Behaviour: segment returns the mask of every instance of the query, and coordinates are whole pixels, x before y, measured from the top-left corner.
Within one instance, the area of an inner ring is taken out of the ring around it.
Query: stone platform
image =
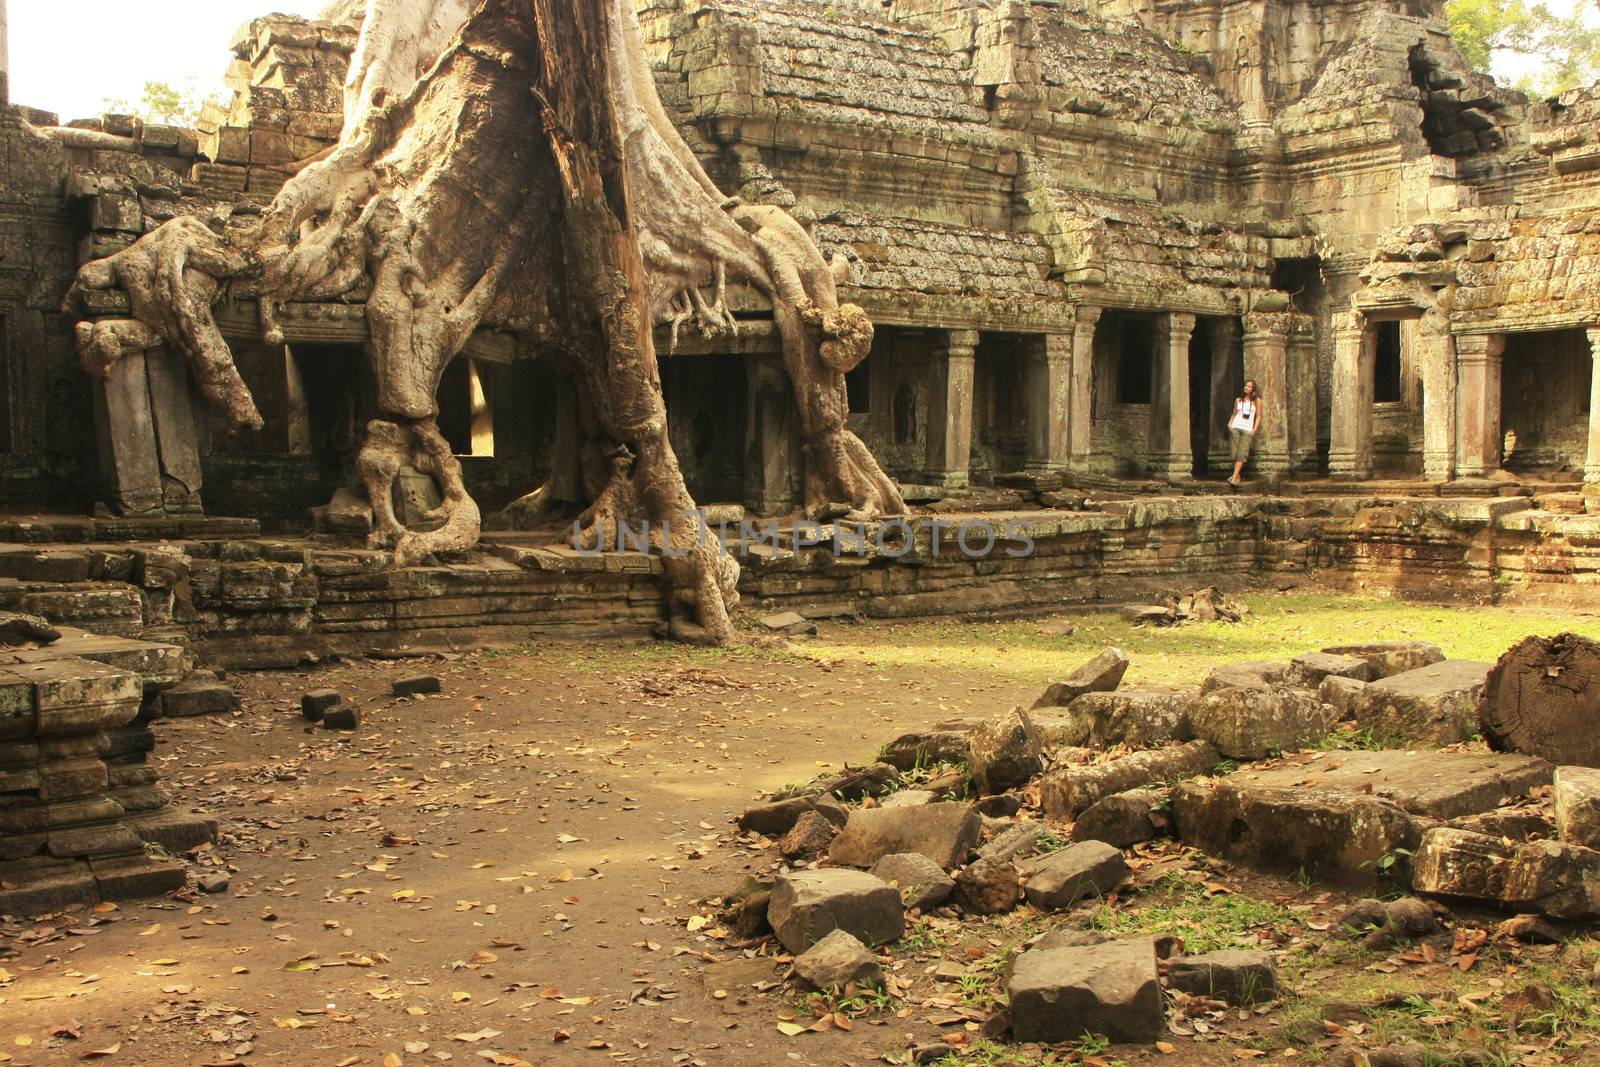
[[[104,637],[68,629],[59,641],[42,647],[0,648],[0,886],[0,914],[28,916],[101,901],[169,892],[186,884],[184,867],[147,847],[154,844],[170,855],[213,839],[217,826],[204,818],[173,811],[147,759],[155,740],[146,723],[162,692],[182,682],[193,662],[181,646],[116,637]]]
[[[1407,595],[1419,599],[1530,600],[1549,605],[1594,605],[1600,576],[1600,515],[1548,509],[1544,499],[1495,482],[1458,496],[1439,486],[1382,483],[1308,496],[1304,485],[1282,495],[1222,492],[1201,483],[1165,496],[1135,493],[1072,498],[1071,506],[918,515],[918,535],[905,551],[882,551],[873,541],[806,544],[789,521],[774,543],[730,545],[742,563],[741,607],[754,614],[795,610],[809,617],[903,617],[1048,611],[1274,576],[1280,583],[1313,576],[1321,588]],[[487,534],[479,550],[424,567],[391,571],[388,555],[327,537],[264,538],[249,521],[224,519],[116,520],[31,516],[0,520],[0,610],[19,610],[106,634],[188,642],[208,663],[245,667],[292,666],[309,656],[517,643],[535,637],[646,636],[661,619],[660,560],[638,552],[579,553],[557,543],[561,531]],[[1003,534],[987,554],[969,556],[955,542],[965,523],[985,523]]]
[[[1173,815],[1179,837],[1207,852],[1239,863],[1350,884],[1375,884],[1385,872],[1386,856],[1392,864],[1417,851],[1427,830],[1442,823],[1490,811],[1552,781],[1555,768],[1532,757],[1455,752],[1391,750],[1317,753],[1294,757],[1272,765],[1245,769],[1221,778],[1189,781],[1174,788]]]

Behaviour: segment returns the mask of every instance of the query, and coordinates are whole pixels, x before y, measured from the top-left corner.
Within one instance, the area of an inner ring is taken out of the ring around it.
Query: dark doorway
[[[1585,331],[1576,329],[1511,335],[1507,339],[1502,372],[1502,417],[1505,468],[1519,472],[1580,472],[1586,465],[1593,361]]]
[[[728,355],[670,357],[659,361],[662,385],[668,416],[669,436],[691,495],[699,504],[734,503],[744,500],[747,411],[747,379],[743,357]]]
[[[1117,403],[1149,405],[1152,401],[1154,346],[1154,320],[1149,317],[1130,317],[1121,318],[1119,325],[1119,343],[1117,365]]]
[[[1403,355],[1402,324],[1396,320],[1377,323],[1374,393],[1374,403],[1399,403],[1403,397]]]

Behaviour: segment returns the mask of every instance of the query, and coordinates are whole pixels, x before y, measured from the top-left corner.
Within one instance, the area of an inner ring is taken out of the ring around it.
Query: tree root
[[[481,531],[480,509],[466,492],[460,464],[431,418],[403,426],[383,420],[370,421],[356,467],[373,509],[374,525],[368,540],[369,548],[393,548],[397,567],[416,566],[439,552],[468,550],[478,543]],[[410,466],[434,477],[442,492],[443,504],[428,517],[433,529],[418,532],[401,524],[393,509],[393,489],[402,468]]]

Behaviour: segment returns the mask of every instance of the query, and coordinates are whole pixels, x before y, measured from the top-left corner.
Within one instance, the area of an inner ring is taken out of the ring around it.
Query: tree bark
[[[1478,711],[1480,728],[1494,750],[1537,756],[1555,764],[1600,767],[1600,643],[1567,632],[1555,637],[1529,637],[1508,651],[1489,673]]]

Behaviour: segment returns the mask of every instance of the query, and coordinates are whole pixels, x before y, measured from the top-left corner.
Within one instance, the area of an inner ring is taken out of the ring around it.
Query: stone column
[[[1369,479],[1372,474],[1373,396],[1375,365],[1374,337],[1364,315],[1351,311],[1336,314],[1333,319],[1335,354],[1332,383],[1331,434],[1329,464],[1331,478],[1342,480]]]
[[[199,438],[187,361],[163,348],[149,350],[145,356],[150,408],[153,418],[161,474],[163,505],[168,513],[197,513],[201,511],[203,483],[199,450]]]
[[[1260,477],[1280,478],[1290,469],[1289,448],[1290,416],[1288,378],[1288,342],[1292,318],[1287,312],[1255,312],[1243,317],[1243,345],[1245,378],[1255,380],[1260,398],[1261,415],[1252,458],[1253,469]]]
[[[285,431],[286,449],[289,454],[302,456],[311,455],[313,451],[309,401],[301,360],[291,346],[285,346],[283,350],[283,361],[285,380]]]
[[[1068,465],[1074,342],[1072,334],[1047,334],[1026,339],[1027,380],[1026,399],[1029,436],[1026,469],[1031,475],[1063,471]]]
[[[801,471],[796,440],[797,429],[789,379],[780,355],[765,355],[747,359],[747,434],[744,481],[744,504],[753,511],[762,514],[775,514],[786,510],[798,502]]]
[[[1080,305],[1076,310],[1076,320],[1072,336],[1070,409],[1068,430],[1071,466],[1083,469],[1089,465],[1092,451],[1094,357],[1097,325],[1102,315],[1102,308]]]
[[[1499,469],[1502,457],[1502,371],[1505,340],[1503,335],[1473,334],[1456,336],[1454,340],[1457,371],[1456,472],[1458,477],[1484,477]]]
[[[111,496],[110,505],[123,515],[149,515],[161,513],[163,505],[162,482],[144,351],[125,354],[111,365],[105,378],[95,381],[95,400],[97,441],[102,473]]]
[[[6,0],[0,0],[0,106],[5,106],[10,103],[9,90],[9,55]]]
[[[1231,444],[1228,426],[1232,416],[1233,404],[1241,384],[1237,379],[1235,358],[1239,334],[1239,320],[1232,315],[1208,320],[1212,358],[1211,364],[1208,451],[1208,466],[1213,470],[1231,470]]]
[[[1291,325],[1288,356],[1289,426],[1289,448],[1291,473],[1315,475],[1318,465],[1317,421],[1318,385],[1318,356],[1316,319],[1311,315],[1295,314]]]
[[[1415,335],[1419,346],[1420,373],[1423,389],[1423,478],[1432,481],[1448,481],[1456,476],[1456,419],[1458,406],[1456,356],[1447,313],[1435,307],[1423,316]]]
[[[1192,442],[1190,437],[1189,346],[1195,323],[1195,315],[1173,312],[1162,315],[1157,321],[1149,441],[1149,463],[1152,476],[1167,479],[1187,479],[1193,476]]]
[[[929,416],[927,438],[927,481],[949,490],[965,490],[969,484],[973,426],[973,382],[978,332],[969,330],[950,330],[935,347],[930,358],[929,391]]]
[[[1600,484],[1600,327],[1589,329],[1587,333],[1591,349],[1593,363],[1591,373],[1590,419],[1586,463],[1586,482],[1590,484]]]

